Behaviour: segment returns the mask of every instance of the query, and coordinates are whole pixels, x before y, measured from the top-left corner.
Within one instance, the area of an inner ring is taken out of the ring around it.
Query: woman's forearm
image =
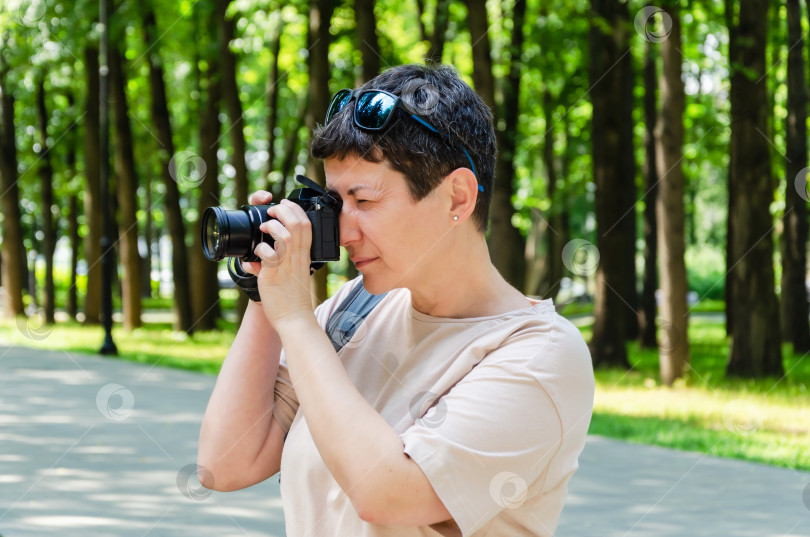
[[[405,459],[400,438],[391,427],[360,394],[346,373],[328,338],[319,327],[314,316],[300,316],[282,322],[286,324],[280,331],[288,358],[288,368],[299,401],[313,439],[326,465],[338,483],[357,506],[358,500],[382,492],[373,484],[378,476],[388,477],[398,463]]]
[[[199,440],[198,463],[209,473],[216,488],[239,488],[240,480],[249,479],[257,471],[253,467],[260,453],[267,459],[267,449],[263,450],[272,423],[273,393],[278,368],[281,345],[278,335],[268,322],[260,305],[252,302],[248,306],[239,330],[223,364],[203,419]]]

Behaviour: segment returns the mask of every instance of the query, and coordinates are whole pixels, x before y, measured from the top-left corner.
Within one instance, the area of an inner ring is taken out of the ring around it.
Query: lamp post
[[[112,337],[112,286],[113,254],[113,244],[112,240],[109,195],[109,144],[108,133],[109,129],[108,112],[108,23],[107,0],[99,0],[100,28],[100,54],[99,77],[100,117],[100,142],[99,146],[100,156],[100,193],[102,212],[102,233],[101,242],[102,268],[101,313],[105,334],[104,341],[99,351],[101,355],[117,354],[117,348]]]

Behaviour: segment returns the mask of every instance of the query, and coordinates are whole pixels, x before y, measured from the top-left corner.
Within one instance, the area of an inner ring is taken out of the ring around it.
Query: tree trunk
[[[67,234],[70,251],[70,268],[69,279],[70,283],[65,300],[65,307],[67,315],[73,320],[77,319],[78,309],[77,275],[80,241],[78,219],[78,194],[70,187],[67,202]],[[78,150],[76,137],[77,131],[74,124],[69,130],[66,136],[67,149],[66,154],[66,184],[70,185],[76,175],[76,154]],[[75,115],[75,98],[71,90],[67,93],[68,109],[68,114]]]
[[[57,236],[52,210],[54,206],[53,195],[53,169],[50,158],[47,129],[49,118],[45,101],[44,77],[39,80],[37,91],[37,110],[40,141],[40,149],[38,155],[38,163],[41,182],[41,223],[43,234],[42,249],[45,260],[44,289],[44,323],[53,324],[55,320],[54,255]]]
[[[79,255],[79,246],[80,242],[78,220],[78,198],[76,194],[70,194],[68,202],[68,235],[70,243],[71,256],[70,259],[70,285],[66,300],[66,312],[71,319],[76,319],[78,311],[77,290],[77,271]],[[74,166],[69,169],[75,170]]]
[[[142,270],[144,273],[144,281],[142,281],[142,298],[150,298],[152,295],[152,269],[154,236],[152,214],[153,209],[152,200],[151,174],[145,174],[143,179],[145,214],[144,238],[146,250],[145,256],[142,260]]]
[[[733,232],[729,239],[732,243],[731,293],[735,314],[732,330],[732,342],[727,372],[729,376],[754,377],[783,374],[779,324],[779,311],[774,289],[772,219],[769,211],[774,195],[769,142],[763,135],[768,129],[768,98],[765,78],[765,49],[767,44],[768,0],[748,0],[739,5],[739,19],[734,28],[736,38],[733,47],[731,82],[731,152],[732,158],[730,183],[738,188],[730,214]]]
[[[283,153],[284,157],[280,167],[281,175],[281,182],[273,189],[273,195],[275,199],[279,199],[285,195],[287,186],[287,180],[292,178],[294,168],[298,155],[299,131],[306,125],[306,117],[308,110],[309,95],[308,93],[300,105],[294,126],[289,131],[285,140],[284,149]]]
[[[434,19],[434,25],[433,32],[430,39],[430,48],[425,59],[427,63],[441,63],[442,59],[449,19],[449,0],[437,0]]]
[[[101,288],[101,259],[102,211],[100,196],[100,123],[99,112],[100,108],[99,95],[99,51],[94,45],[85,49],[85,67],[87,75],[87,97],[84,124],[84,157],[85,175],[84,212],[89,232],[84,239],[87,268],[87,284],[84,303],[84,322],[88,324],[100,324]]]
[[[492,68],[491,50],[488,31],[488,21],[485,0],[467,0],[468,22],[472,44],[473,68],[472,78],[475,89],[489,108],[493,111],[493,115],[497,116],[497,112],[495,100],[495,81]]]
[[[563,249],[567,240],[567,211],[565,198],[557,188],[558,177],[554,152],[554,135],[552,111],[552,96],[547,86],[543,89],[543,108],[545,123],[543,158],[547,175],[547,196],[551,201],[551,205],[548,215],[548,224],[546,234],[546,240],[547,246],[544,267],[538,292],[541,297],[556,299],[563,275]]]
[[[222,97],[226,107],[230,123],[229,134],[233,152],[231,163],[236,171],[236,175],[234,179],[234,193],[238,204],[247,203],[249,186],[245,158],[246,146],[243,129],[243,111],[238,90],[236,68],[237,60],[230,48],[230,42],[235,38],[235,20],[227,17],[226,13],[231,0],[216,0],[218,25],[219,29],[219,43],[222,79]]]
[[[728,206],[727,210],[726,249],[726,271],[724,291],[726,330],[727,337],[731,337],[735,310],[733,302],[732,286],[730,277],[736,256],[733,250],[734,244],[732,238],[734,234],[734,220],[731,216],[735,213],[737,185],[733,183],[732,178],[736,177],[735,166],[736,160],[734,144],[729,143],[729,157],[727,178]],[[730,61],[737,56],[735,44],[737,40],[736,23],[736,15],[737,3],[732,0],[724,0],[724,16],[729,36],[728,54]],[[730,103],[741,98],[735,94],[738,90],[736,85],[730,84],[729,97]]]
[[[795,354],[810,351],[810,330],[806,276],[808,228],[807,193],[807,127],[807,92],[804,73],[804,43],[801,25],[801,9],[799,0],[787,0],[788,43],[789,43],[787,73],[786,161],[785,167],[786,175],[785,213],[783,219],[782,257],[783,263],[781,304],[782,340],[792,342]]]
[[[596,187],[595,208],[597,231],[597,250],[602,253],[596,275],[595,320],[590,348],[594,365],[601,366],[629,367],[625,343],[627,308],[621,297],[625,268],[621,253],[626,251],[626,238],[621,231],[620,221],[624,215],[621,209],[625,200],[622,181],[624,144],[632,142],[623,138],[623,92],[624,76],[619,58],[630,53],[624,11],[617,0],[591,0],[592,16],[603,19],[591,25],[589,39],[591,57],[589,69],[593,110],[592,119],[592,150],[593,172]]]
[[[372,79],[380,73],[380,67],[381,55],[378,38],[376,32],[377,23],[374,11],[375,0],[355,0],[355,11],[357,19],[357,33],[359,46],[362,58],[362,83]],[[442,0],[437,3],[441,4]]]
[[[207,98],[200,108],[199,127],[199,134],[202,157],[206,170],[200,186],[200,196],[198,202],[198,212],[200,219],[194,229],[200,229],[203,212],[207,207],[219,205],[218,159],[219,141],[221,126],[218,116],[221,102],[221,87],[218,61],[216,55],[209,55],[206,59],[208,69],[205,75],[207,84],[205,88],[200,88],[200,94],[205,95],[207,89]],[[216,328],[216,321],[222,316],[219,301],[218,264],[208,261],[202,253],[200,233],[194,233],[191,257],[194,276],[193,313],[200,330],[212,330]],[[211,19],[209,27],[209,35],[216,35],[216,19]]]
[[[144,15],[143,26],[147,47],[152,47],[146,56],[149,67],[149,82],[151,98],[151,114],[161,148],[162,176],[166,190],[164,201],[166,217],[172,242],[172,269],[174,285],[174,296],[175,329],[193,333],[194,323],[191,313],[191,302],[187,250],[185,242],[185,228],[180,205],[180,195],[178,185],[171,173],[177,171],[172,160],[175,156],[169,112],[166,97],[162,65],[158,56],[156,25],[154,13],[150,7],[146,7]]]
[[[36,277],[36,262],[39,256],[39,252],[37,248],[42,243],[36,237],[37,226],[34,222],[29,229],[29,239],[32,246],[29,250],[23,249],[25,256],[25,263],[28,286],[28,292],[31,299],[31,305],[38,310],[41,306],[38,290],[38,285]]]
[[[657,75],[656,61],[651,41],[646,41],[645,46],[644,79],[645,157],[643,173],[645,198],[644,219],[644,260],[643,287],[638,318],[639,328],[639,343],[641,348],[657,348],[656,321],[657,308],[655,293],[658,286],[657,275],[657,231],[656,208],[658,196],[658,182],[655,132],[657,120],[657,101],[656,97]]]
[[[355,10],[357,14],[357,30],[362,58],[362,78],[355,83],[357,87],[374,78],[380,71],[381,54],[376,29],[376,18],[374,14],[375,0],[355,0]],[[353,263],[348,262],[346,268],[346,276],[350,281],[360,274]],[[440,0],[437,4],[437,11],[442,3]]]
[[[515,212],[511,200],[514,191],[515,165],[514,159],[519,131],[519,102],[524,36],[523,30],[527,0],[516,0],[513,9],[512,29],[509,50],[509,73],[502,83],[504,129],[500,133],[496,165],[493,204],[496,196],[499,201],[503,213],[510,212],[509,224],[503,227],[503,237],[507,240],[508,250],[512,262],[511,281],[521,292],[525,286],[526,261],[525,256],[525,239],[511,223],[511,214]]]
[[[423,18],[425,10],[424,0],[416,0],[417,12],[417,16],[420,34],[420,41],[427,41],[428,38]]]
[[[272,191],[271,175],[274,170],[275,160],[275,155],[276,131],[278,120],[278,99],[280,80],[278,73],[278,60],[280,53],[281,39],[283,24],[280,22],[277,27],[271,46],[271,57],[267,80],[267,97],[268,115],[267,122],[268,144],[268,155],[266,171],[266,180],[267,184],[265,187],[268,191]],[[217,107],[219,104],[220,97],[219,82],[219,77],[217,72],[216,76],[217,94]],[[213,71],[209,70],[209,84],[212,83],[212,77]],[[210,57],[210,61],[216,60]]]
[[[109,61],[110,90],[114,116],[114,129],[116,188],[119,212],[117,220],[119,229],[119,250],[124,272],[122,286],[123,326],[130,331],[141,326],[141,261],[138,245],[137,197],[138,179],[133,149],[134,144],[130,125],[126,92],[127,83],[125,73],[126,66],[118,48],[114,45],[110,48]]]
[[[621,97],[621,113],[622,119],[620,136],[622,143],[621,164],[622,168],[619,177],[621,184],[620,191],[623,195],[621,209],[622,217],[614,232],[618,232],[624,239],[624,248],[621,252],[623,267],[620,291],[625,308],[625,336],[628,341],[638,338],[638,297],[636,271],[636,242],[637,230],[636,209],[638,201],[638,195],[636,183],[636,171],[633,111],[635,107],[634,96],[635,78],[632,53],[621,56],[617,67],[622,76]],[[620,5],[620,21],[632,25],[627,3],[623,1]],[[629,38],[625,35],[625,47],[629,47]]]
[[[333,0],[311,0],[310,6],[309,29],[307,39],[309,51],[308,61],[309,81],[309,105],[307,109],[306,123],[310,136],[317,123],[322,121],[326,114],[330,96],[325,89],[329,87],[330,69],[328,54],[331,37],[329,30],[333,11],[335,6]],[[312,279],[312,292],[316,304],[323,302],[327,297],[327,285],[328,265],[315,273]],[[325,184],[324,168],[310,157],[308,165],[308,175],[321,185]]]
[[[0,57],[0,118],[2,122],[0,129],[0,197],[3,215],[3,228],[2,253],[3,311],[5,315],[11,317],[25,314],[22,293],[24,285],[24,276],[22,268],[25,261],[25,253],[22,240],[21,214],[19,203],[19,196],[14,114],[15,101],[6,83],[7,68]]]
[[[230,42],[235,38],[235,20],[227,17],[227,10],[231,0],[215,0],[216,11],[219,29],[219,44],[222,75],[222,95],[227,111],[230,123],[228,130],[233,153],[231,163],[235,170],[234,185],[234,193],[238,206],[247,202],[249,187],[245,157],[246,149],[243,127],[243,112],[238,90],[236,70],[236,58],[230,48]],[[248,300],[245,294],[240,292],[237,304],[237,314],[240,321],[247,307]]]
[[[661,380],[670,387],[675,379],[683,376],[684,369],[689,360],[687,298],[688,291],[684,258],[685,247],[684,224],[684,179],[682,167],[684,132],[683,118],[685,101],[681,64],[682,60],[680,18],[676,7],[667,12],[672,22],[670,34],[660,44],[662,60],[662,75],[660,81],[661,107],[656,140],[657,173],[660,178],[660,190],[657,202],[658,242],[660,246],[662,302],[661,309],[662,338],[659,353]]]
[[[503,121],[505,128],[496,130],[498,149],[491,206],[491,229],[489,239],[489,247],[493,263],[506,280],[519,289],[523,289],[525,282],[525,240],[511,222],[514,211],[511,201],[513,190],[512,183],[514,175],[514,151],[516,144],[520,67],[520,60],[523,44],[523,22],[525,11],[525,1],[515,2],[513,27],[510,48],[511,57],[516,60],[511,63],[509,76],[504,80],[503,111],[500,115],[495,102],[495,78],[493,72],[485,0],[467,0],[473,56],[473,79],[476,90],[494,113],[496,126]]]

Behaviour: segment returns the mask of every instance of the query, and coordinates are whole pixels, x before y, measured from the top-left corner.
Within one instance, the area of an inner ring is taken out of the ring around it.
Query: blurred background
[[[452,64],[493,110],[499,146],[489,239],[493,262],[507,279],[526,294],[554,299],[559,311],[578,325],[591,347],[598,387],[593,433],[810,470],[808,398],[810,331],[807,282],[807,32],[810,22],[804,1],[732,1],[506,0],[327,1],[185,0],[170,2],[108,0],[108,25],[102,25],[99,1],[4,0],[0,12],[0,172],[2,183],[2,343],[96,353],[102,341],[102,250],[112,255],[113,335],[122,358],[216,373],[246,305],[220,265],[205,260],[200,249],[200,217],[205,206],[239,207],[253,189],[269,189],[278,198],[291,190],[296,172],[324,181],[322,167],[308,157],[309,138],[335,91],[360,85],[391,65],[428,61]],[[313,278],[319,301],[356,273],[345,255]],[[104,242],[104,211],[110,219]]]

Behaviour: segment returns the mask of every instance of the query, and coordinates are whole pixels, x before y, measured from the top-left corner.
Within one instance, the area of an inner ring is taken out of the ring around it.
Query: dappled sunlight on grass
[[[157,363],[163,366],[193,370],[213,374],[217,373],[235,335],[235,328],[221,331],[197,332],[190,336],[184,333],[172,330],[171,325],[162,323],[151,323],[130,332],[119,327],[113,327],[113,336],[120,358],[143,363]],[[56,349],[92,354],[97,354],[104,338],[104,329],[100,326],[87,326],[74,322],[59,323],[50,327],[32,323],[32,330],[27,330],[27,324],[20,325],[14,321],[3,320],[0,324],[0,343],[37,348]]]
[[[595,413],[590,432],[638,443],[652,444],[768,463],[788,467],[810,470],[810,357],[792,354],[789,346],[784,347],[784,366],[787,373],[784,378],[732,379],[724,377],[729,348],[722,320],[709,320],[693,315],[690,325],[690,341],[691,361],[684,377],[669,387],[661,385],[659,378],[658,352],[654,349],[640,349],[634,341],[628,347],[631,370],[596,369]]]

